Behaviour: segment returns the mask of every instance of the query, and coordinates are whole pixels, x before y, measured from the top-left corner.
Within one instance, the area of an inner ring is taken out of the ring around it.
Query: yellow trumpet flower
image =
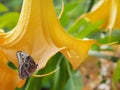
[[[103,20],[104,22],[102,26],[101,27],[106,29],[107,30],[120,29],[120,24],[119,26],[120,20],[120,7],[119,3],[120,5],[120,0],[101,0],[96,4],[95,4],[90,12],[81,16],[79,19],[84,18],[91,22],[93,22],[93,23],[98,21]]]
[[[7,64],[8,60],[6,59],[5,55],[1,50],[0,53],[0,90],[14,90],[17,84],[19,79],[18,80],[17,72],[7,66]]]
[[[64,29],[61,25],[58,18],[57,19],[56,14],[54,8],[53,1],[51,0],[24,0],[23,3],[21,14],[18,22],[15,28],[9,32],[7,33],[6,33],[1,30],[0,33],[0,51],[4,53],[5,54],[4,57],[11,61],[13,63],[17,66],[18,66],[18,61],[16,57],[16,52],[20,50],[20,51],[24,51],[31,55],[34,59],[35,61],[38,65],[38,70],[42,69],[46,64],[50,57],[51,57],[55,54],[60,51],[66,56],[72,65],[74,69],[78,67],[83,61],[87,55],[90,48],[92,44],[97,43],[93,40],[82,40],[76,39],[71,36],[67,33],[66,33]],[[16,73],[12,76],[17,77]],[[0,63],[2,60],[2,63],[4,59],[0,59]],[[5,71],[9,73],[9,71],[7,70]],[[7,66],[8,65],[5,65],[5,69]],[[4,68],[2,67],[0,66],[0,68]],[[0,79],[0,83],[2,83],[1,81]],[[8,89],[11,90],[13,89]]]

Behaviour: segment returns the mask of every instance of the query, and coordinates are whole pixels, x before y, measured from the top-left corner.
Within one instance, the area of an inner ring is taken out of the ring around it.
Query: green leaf
[[[7,64],[11,69],[12,67],[12,69],[17,71],[18,69],[10,60]]]
[[[99,29],[98,28],[103,22],[104,21],[99,21],[95,23],[93,23],[93,24],[89,22],[84,19],[81,19],[77,21],[69,28],[68,33],[69,33],[73,36],[77,38],[81,38],[79,39],[84,38],[86,37],[94,32],[98,31]]]
[[[72,74],[72,75],[69,79],[66,85],[64,90],[82,90],[83,84],[82,79],[82,75],[81,77],[80,71],[74,71]]]
[[[96,30],[90,33],[89,34],[87,37],[88,38],[96,40],[96,41],[100,39],[101,37],[102,32],[104,31],[97,29]]]
[[[113,82],[120,82],[120,60],[118,61],[113,74]]]
[[[105,33],[103,38],[98,39],[98,42],[106,44],[105,43],[117,42],[120,43],[120,30],[113,30],[111,35],[110,36],[109,32]]]
[[[77,70],[73,72],[72,71],[69,63],[67,62],[69,61],[66,61],[68,73],[69,74],[69,78],[64,89],[65,90],[82,90],[83,84],[82,77],[79,70],[77,72]]]
[[[0,4],[0,13],[2,13],[8,11],[8,8],[1,3]]]
[[[66,26],[67,26],[71,19],[69,18],[71,18],[71,14],[74,9],[78,6],[78,3],[68,3],[70,4],[66,4],[64,10],[64,11],[61,18],[60,19],[61,24],[65,27]]]
[[[50,59],[47,64],[45,68],[41,70],[40,70],[34,74],[39,74],[39,75],[48,73],[54,70],[59,67],[61,68],[55,73],[51,75],[39,78],[35,77],[31,77],[27,80],[27,84],[26,85],[25,90],[38,90],[42,89],[57,90],[64,90],[64,89],[69,77],[68,71],[67,69],[68,65],[66,65],[66,62],[68,62],[61,53],[58,53]],[[69,69],[71,70],[70,66],[69,64]]]
[[[19,13],[17,12],[9,12],[11,13],[7,13],[1,16],[0,19],[0,28],[3,28],[5,31],[6,32],[10,30],[15,27],[19,18]]]
[[[64,7],[65,5],[64,11],[61,18],[60,19],[61,24],[67,29],[70,25],[71,26],[72,23],[82,14],[86,12],[87,6],[88,5],[87,2],[89,0],[74,0],[68,1],[64,0],[65,4]],[[85,4],[87,5],[84,5]]]
[[[26,86],[25,90],[39,90],[43,88],[50,89],[52,85],[52,81],[54,80],[52,80],[54,76],[54,74],[47,76],[38,78],[36,77],[30,77],[28,80],[28,82]],[[34,74],[42,75],[40,74],[46,74],[56,69],[56,66],[58,62],[59,58],[61,55],[59,52],[58,54],[57,54],[50,59],[47,64],[45,68],[41,70],[40,70]],[[59,71],[58,69],[57,73]]]
[[[7,6],[8,6],[10,11],[20,11],[22,4],[23,0],[4,0],[5,2],[6,4],[7,2]]]
[[[84,19],[83,19],[79,20],[79,21],[74,23],[68,30],[68,33],[73,34],[77,33],[82,30],[80,29],[83,29],[83,25],[87,26],[89,23]]]
[[[59,71],[55,73],[54,79],[53,86],[52,90],[64,90],[65,84],[66,84],[69,77],[67,69],[66,60],[63,55],[59,58],[59,62],[57,63],[57,67],[60,66],[60,70]],[[68,61],[67,60],[67,62],[68,62]]]

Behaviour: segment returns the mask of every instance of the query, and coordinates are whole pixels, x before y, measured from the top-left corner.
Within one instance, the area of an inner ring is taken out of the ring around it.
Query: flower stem
[[[95,56],[101,58],[105,58],[103,59],[109,60],[115,62],[117,62],[119,59],[119,57],[111,56],[107,55],[97,51],[90,51],[89,54],[91,56]]]

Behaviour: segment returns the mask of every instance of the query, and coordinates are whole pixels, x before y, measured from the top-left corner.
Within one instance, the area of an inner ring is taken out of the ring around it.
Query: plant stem
[[[73,82],[72,73],[71,68],[70,70],[70,66],[67,60],[65,58],[66,63],[69,76],[69,77],[71,81],[71,87],[72,89],[70,90],[75,90],[75,86]]]
[[[116,62],[120,59],[119,58],[114,56],[110,56],[99,52],[97,51],[90,51],[89,54],[91,56],[96,56],[97,57],[106,59],[111,61]]]

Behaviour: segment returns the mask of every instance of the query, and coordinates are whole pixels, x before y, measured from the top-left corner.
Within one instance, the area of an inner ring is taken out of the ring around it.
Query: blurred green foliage
[[[1,3],[0,4],[0,13],[8,11],[8,8]]]
[[[64,11],[61,18],[60,19],[61,24],[62,24],[66,31],[67,32],[72,36],[79,39],[82,38],[88,38],[93,39],[101,43],[107,43],[119,41],[117,42],[120,43],[120,37],[119,39],[120,33],[120,31],[118,30],[114,30],[110,36],[109,33],[110,32],[103,32],[105,31],[98,28],[103,22],[104,21],[99,21],[95,23],[91,23],[86,21],[87,20],[82,19],[77,22],[76,21],[80,16],[81,15],[90,11],[92,6],[99,0],[64,0]],[[61,53],[58,53],[50,59],[45,68],[37,72],[34,73],[39,74],[45,74],[50,72],[54,70],[59,67],[61,68],[55,73],[51,75],[44,77],[38,78],[34,77],[30,77],[27,81],[25,85],[21,88],[16,88],[16,90],[82,90],[83,84],[82,77],[79,71],[80,70],[73,71],[70,64],[69,63]],[[7,32],[11,30],[11,29],[15,27],[18,21],[21,9],[22,1],[23,0],[0,0],[0,28],[4,29],[5,32]],[[57,15],[58,17],[62,8],[62,1],[60,0],[53,0],[54,2],[55,7]],[[119,61],[114,74],[114,80],[117,81],[120,79],[119,70],[120,66],[120,62]],[[94,44],[91,50],[98,51],[102,51],[102,50],[99,46],[95,45]],[[112,48],[111,47],[107,47],[109,48],[105,50],[111,49],[112,51]],[[10,67],[15,66],[13,65],[9,63]],[[101,39],[101,35],[103,36]]]
[[[20,13],[22,2],[22,0],[3,0],[1,1],[0,2],[0,28],[4,29],[5,32],[7,32],[11,30],[11,29],[15,27],[18,21]]]
[[[119,82],[120,82],[120,60],[119,60],[116,67],[113,75],[113,79],[114,83]]]
[[[15,27],[19,18],[19,13],[17,12],[10,12],[6,13],[0,16],[0,28],[3,28],[6,33],[8,31]]]

